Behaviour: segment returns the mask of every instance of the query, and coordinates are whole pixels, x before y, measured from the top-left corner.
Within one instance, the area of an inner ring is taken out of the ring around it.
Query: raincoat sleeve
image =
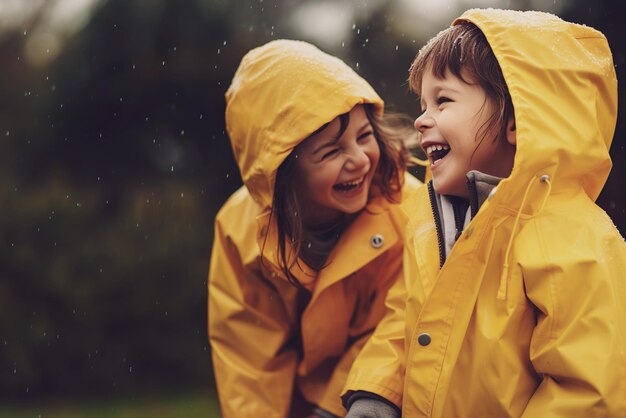
[[[243,266],[239,250],[232,240],[226,236],[219,220],[215,224],[215,234],[209,275],[208,298],[209,332],[214,370],[223,418],[240,418],[255,417],[288,418],[293,388],[297,355],[290,344],[290,328],[287,314],[278,292],[260,273]]]
[[[528,403],[523,417],[626,417],[626,284],[624,279],[626,270],[626,245],[607,216],[587,217],[579,233],[569,233],[563,228],[557,233],[554,220],[535,223],[535,240],[524,243],[525,249],[534,248],[533,258],[544,261],[526,263],[521,266],[528,299],[537,307],[537,324],[533,332],[530,348],[530,360],[541,382]]]
[[[400,408],[402,401],[402,393],[404,381],[405,359],[405,322],[406,284],[405,280],[406,274],[396,281],[389,291],[386,300],[387,313],[365,345],[353,364],[344,389],[342,398],[345,406],[351,394],[356,391],[364,391],[374,393],[385,398]],[[405,269],[408,261],[406,249],[403,256]]]
[[[347,379],[350,370],[356,358],[372,334],[368,333],[360,338],[352,344],[348,350],[344,353],[335,368],[325,390],[324,396],[318,404],[320,407],[338,416],[342,416],[346,413],[342,406],[340,396]]]

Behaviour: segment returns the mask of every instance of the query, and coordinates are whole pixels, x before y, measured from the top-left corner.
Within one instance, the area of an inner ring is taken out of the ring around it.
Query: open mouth
[[[363,178],[353,181],[341,183],[336,183],[338,184],[333,185],[333,189],[340,192],[350,192],[355,190],[359,188],[363,185],[365,178],[364,176]]]
[[[431,145],[427,147],[426,152],[428,157],[434,165],[438,160],[442,159],[447,155],[450,150],[450,146],[443,144],[434,144],[436,145]]]

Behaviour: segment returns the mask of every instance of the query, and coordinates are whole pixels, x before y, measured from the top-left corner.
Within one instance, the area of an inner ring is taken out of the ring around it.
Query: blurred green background
[[[289,0],[0,0],[0,417],[219,417],[206,333],[206,279],[212,241],[212,220],[226,197],[242,184],[224,130],[224,94],[243,53],[276,37],[308,40],[345,60],[373,84],[392,109],[416,116],[420,108],[405,85],[409,64],[421,45],[468,7],[492,7],[545,10],[604,31],[610,41],[619,78],[626,81],[625,6],[622,1],[560,0],[549,1],[377,0],[297,1]],[[626,175],[625,126],[621,117],[611,151],[615,166],[599,201],[622,233],[626,232],[626,197],[623,180]],[[620,104],[626,99],[620,88]]]

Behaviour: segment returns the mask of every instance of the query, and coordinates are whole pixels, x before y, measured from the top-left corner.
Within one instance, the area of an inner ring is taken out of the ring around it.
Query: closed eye
[[[357,141],[363,141],[364,139],[368,139],[373,136],[373,131],[370,130],[363,133],[357,137]]]
[[[334,148],[330,150],[322,155],[321,160],[323,160],[334,155],[338,152],[338,148]]]
[[[437,98],[437,104],[440,105],[441,105],[448,102],[452,102],[453,101],[449,98],[445,96],[441,96]]]

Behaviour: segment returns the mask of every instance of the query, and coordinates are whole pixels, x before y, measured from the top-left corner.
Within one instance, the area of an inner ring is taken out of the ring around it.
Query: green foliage
[[[23,418],[158,418],[180,417],[185,418],[220,418],[219,409],[215,399],[211,399],[204,394],[174,397],[149,397],[145,398],[116,400],[112,402],[107,400],[101,400],[73,402],[65,402],[61,401],[7,406],[0,406],[0,417]]]

